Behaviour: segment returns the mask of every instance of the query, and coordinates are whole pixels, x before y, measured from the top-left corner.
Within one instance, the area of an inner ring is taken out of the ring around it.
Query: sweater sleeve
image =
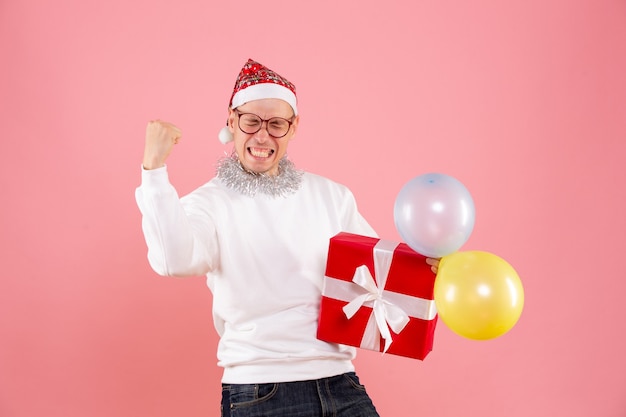
[[[377,233],[363,216],[358,209],[356,200],[353,193],[347,188],[345,188],[344,209],[343,208],[344,218],[344,227],[343,231],[373,237],[378,237]]]
[[[201,276],[216,268],[218,263],[218,250],[215,226],[212,219],[208,213],[194,209],[191,205],[185,206],[181,201],[176,190],[170,182],[166,166],[152,170],[146,170],[142,168],[142,181],[135,193],[136,202],[142,214],[142,227],[148,250],[148,260],[153,270],[160,275],[181,277],[190,276]]]

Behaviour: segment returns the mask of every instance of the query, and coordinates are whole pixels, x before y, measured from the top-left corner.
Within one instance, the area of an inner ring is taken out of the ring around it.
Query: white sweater
[[[215,178],[181,199],[169,181],[166,167],[142,172],[142,184],[136,191],[136,201],[143,215],[143,227],[150,265],[158,274],[178,277],[207,275],[207,283],[213,294],[213,318],[220,340],[217,353],[219,365],[224,368],[222,383],[256,383],[281,382],[323,378],[353,370],[354,348],[320,341],[316,336],[321,290],[325,269],[329,239],[341,231],[376,237],[375,232],[359,213],[353,195],[346,187],[314,174],[305,173],[299,191],[286,197],[273,197],[262,194],[250,197],[228,188]]]

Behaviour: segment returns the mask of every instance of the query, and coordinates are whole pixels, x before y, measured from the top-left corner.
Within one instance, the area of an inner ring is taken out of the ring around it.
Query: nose
[[[267,121],[263,121],[262,124],[261,128],[257,132],[255,135],[257,139],[261,142],[263,142],[269,138],[270,137],[269,133],[267,129]]]

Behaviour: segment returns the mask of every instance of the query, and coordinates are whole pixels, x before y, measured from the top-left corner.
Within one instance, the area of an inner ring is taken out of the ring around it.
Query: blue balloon
[[[417,252],[427,257],[438,258],[451,254],[459,250],[469,238],[474,226],[475,218],[475,209],[473,200],[469,192],[463,184],[455,178],[441,173],[428,173],[414,178],[404,185],[397,196],[394,207],[394,221],[397,230],[407,245]]]

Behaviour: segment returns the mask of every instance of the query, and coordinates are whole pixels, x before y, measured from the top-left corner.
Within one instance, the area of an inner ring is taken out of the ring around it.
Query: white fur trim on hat
[[[297,109],[297,102],[295,94],[290,89],[279,84],[269,83],[268,82],[251,85],[246,87],[234,94],[231,105],[233,109],[238,107],[248,102],[261,99],[269,99],[267,98],[281,99],[287,102],[292,108],[294,112],[294,116],[298,114]]]
[[[218,136],[219,139],[222,144],[226,144],[232,141],[233,141],[233,136],[231,132],[230,131],[228,126],[225,126],[219,131]]]

